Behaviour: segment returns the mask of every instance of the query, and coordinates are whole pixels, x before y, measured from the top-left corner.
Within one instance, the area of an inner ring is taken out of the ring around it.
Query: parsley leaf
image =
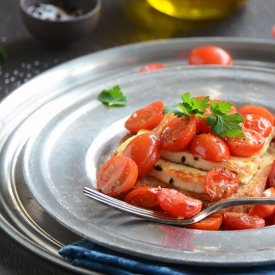
[[[184,101],[177,106],[178,107],[166,106],[163,111],[164,114],[168,113],[172,113],[175,115],[179,117],[183,116],[186,118],[184,119],[189,119],[189,114],[194,114],[199,117],[204,117],[205,109],[206,109],[208,105],[209,97],[201,98],[197,100],[196,98],[191,98],[190,93],[184,93],[181,98]]]
[[[127,100],[126,98],[121,91],[120,87],[118,86],[116,86],[109,90],[104,90],[99,94],[97,99],[103,103],[104,104],[110,106],[124,106],[127,104]]]
[[[230,103],[225,101],[222,101],[218,103],[216,102],[210,102],[210,105],[211,113],[207,118],[205,122],[205,124],[206,124],[210,126],[212,131],[218,136],[223,138],[227,136],[231,138],[238,137],[245,137],[244,133],[240,131],[243,129],[240,125],[240,123],[244,121],[243,117],[239,114],[238,113],[228,114],[233,104]]]
[[[206,116],[205,124],[210,125],[211,129],[215,135],[223,138],[227,136],[231,138],[238,137],[245,137],[244,133],[240,130],[242,130],[240,123],[244,121],[243,117],[237,113],[230,114],[230,109],[234,105],[228,102],[224,101],[216,102],[210,101],[208,96],[199,99],[190,97],[190,93],[184,93],[181,98],[184,101],[176,107],[166,106],[164,109],[163,113],[171,113],[179,117],[184,116],[187,120],[190,114],[195,115],[200,118],[205,118]],[[206,108],[210,108],[210,113],[207,117],[205,114]]]

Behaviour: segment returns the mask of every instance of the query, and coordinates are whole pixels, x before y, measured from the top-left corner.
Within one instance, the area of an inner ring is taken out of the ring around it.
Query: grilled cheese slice
[[[238,176],[240,183],[247,183],[251,180],[258,169],[259,165],[263,161],[262,157],[267,151],[270,146],[270,142],[274,136],[273,132],[266,140],[264,145],[262,149],[258,153],[253,156],[246,158],[236,157],[232,157],[226,161],[222,162],[214,162],[197,157],[192,154],[187,150],[175,152],[168,151],[162,150],[161,153],[161,158],[175,163],[179,163],[205,171],[209,171],[215,168],[224,168],[231,171],[235,172]],[[271,159],[273,154],[270,154]]]
[[[246,158],[236,157],[232,157],[228,160],[223,162],[214,162],[197,157],[192,154],[186,149],[183,151],[175,152],[163,150],[161,152],[161,156],[154,168],[145,180],[138,180],[138,184],[143,181],[148,185],[150,181],[154,185],[158,184],[161,186],[166,185],[182,191],[183,193],[190,194],[194,197],[202,197],[206,200],[209,199],[205,192],[204,185],[204,178],[207,172],[215,168],[224,168],[236,173],[240,182],[237,194],[233,195],[238,197],[251,196],[260,196],[263,191],[265,190],[266,182],[270,169],[271,164],[275,158],[275,146],[271,142],[274,137],[273,131],[266,140],[262,149],[256,155]],[[138,135],[145,133],[152,132],[147,130],[141,130],[136,135],[128,137],[121,142],[117,149],[116,154],[121,155],[128,144],[132,140]]]
[[[161,159],[160,158],[154,169],[148,175],[168,185],[170,185],[182,190],[188,191],[196,194],[205,194],[204,183],[204,178],[207,172],[208,171],[215,168],[229,168],[222,166],[218,167],[216,163],[208,161],[206,166],[204,166],[202,170],[185,165]],[[240,180],[240,184],[237,192],[239,197],[250,196],[259,196],[264,191],[271,164],[275,158],[275,150],[271,145],[258,162],[253,163],[253,161],[245,161],[249,163],[246,167],[246,174],[242,177],[243,181]],[[242,165],[243,164],[240,159],[238,165]],[[212,169],[207,170],[209,167]]]
[[[165,183],[172,185],[177,188],[189,191],[196,193],[205,193],[204,188],[204,178],[207,172],[194,168],[184,165],[175,163],[161,159],[160,158],[155,167],[149,174],[149,176],[153,177]]]

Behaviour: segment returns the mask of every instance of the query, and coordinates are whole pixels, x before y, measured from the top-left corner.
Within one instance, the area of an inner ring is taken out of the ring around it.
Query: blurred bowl
[[[36,38],[44,42],[57,45],[63,45],[72,43],[90,34],[95,28],[99,20],[101,9],[101,0],[27,0],[20,0],[20,7],[22,20],[29,32]],[[64,7],[60,12],[56,10],[61,3]],[[43,10],[43,12],[38,11],[38,8]],[[51,12],[46,11],[46,8],[51,10]],[[44,9],[40,6],[44,4]],[[45,16],[47,12],[49,16]],[[51,19],[48,19],[50,15]]]

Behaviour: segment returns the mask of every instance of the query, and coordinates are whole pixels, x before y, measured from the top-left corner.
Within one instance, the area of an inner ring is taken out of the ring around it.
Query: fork
[[[191,218],[187,219],[178,218],[169,214],[165,212],[150,210],[135,206],[115,198],[111,197],[93,189],[84,186],[83,190],[86,196],[99,202],[112,207],[120,211],[125,212],[143,219],[158,223],[173,225],[186,225],[195,223],[212,214],[220,210],[235,206],[244,205],[264,204],[269,205],[275,205],[275,198],[259,197],[249,197],[228,199],[220,201],[208,207]]]

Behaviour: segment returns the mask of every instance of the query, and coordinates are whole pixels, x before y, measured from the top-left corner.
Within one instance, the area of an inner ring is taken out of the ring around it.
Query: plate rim
[[[228,43],[233,43],[236,48],[244,43],[256,45],[261,53],[263,45],[264,46],[275,48],[275,42],[270,40],[265,39],[245,38],[210,37],[199,37],[197,38],[178,38],[159,40],[155,40],[148,42],[140,42],[132,44],[119,46],[109,49],[103,50],[85,55],[66,62],[42,73],[38,76],[33,78],[30,82],[23,85],[15,90],[1,102],[1,106],[11,107],[10,103],[17,99],[22,90],[26,90],[30,83],[32,83],[38,79],[42,78],[50,72],[57,70],[61,66],[70,64],[71,65],[76,66],[78,62],[84,58],[89,57],[103,56],[106,53],[116,53],[117,51],[122,52],[126,49],[131,49],[141,47],[151,47],[157,44],[166,44],[170,45],[175,43],[184,44],[188,43],[194,46],[207,43],[219,43],[223,42]],[[41,257],[49,260],[49,252],[39,249],[37,250],[37,245],[34,240],[29,239],[27,236],[22,236],[18,237],[19,229],[10,222],[8,218],[1,215],[1,227],[5,233],[11,237],[20,244],[29,250],[35,253],[38,252]],[[12,135],[14,129],[6,129],[4,125],[0,124],[1,130],[5,130],[5,134],[2,134],[1,138],[2,142],[0,147],[3,148]],[[2,108],[0,111],[0,117],[6,121],[13,121],[13,117],[10,117],[10,110],[6,110],[4,113]],[[53,258],[53,262],[66,268],[73,270],[77,268],[70,265],[68,267],[65,262],[58,262],[57,258]],[[0,205],[1,211],[5,212],[6,211],[3,205]],[[20,122],[21,121],[16,121],[16,128]],[[20,107],[22,102],[18,102],[16,101]],[[28,99],[32,96],[28,94]],[[106,75],[110,74],[109,70]],[[12,204],[11,207],[15,207]]]
[[[45,128],[47,128],[48,121],[50,122],[55,119],[56,115],[55,113],[49,116],[51,117],[45,119],[45,123],[42,122],[40,126],[37,130],[30,138],[27,144],[24,155],[23,168],[27,184],[40,204],[50,214],[66,227],[78,234],[107,247],[120,251],[143,257],[148,257],[146,250],[148,251],[148,244],[143,244],[138,241],[134,251],[127,246],[129,241],[122,237],[118,237],[111,233],[107,235],[93,237],[71,225],[71,223],[62,218],[66,213],[62,212],[62,215],[55,215],[56,210],[52,211],[48,204],[44,205],[45,199],[37,191],[41,189],[35,189],[38,183],[34,181],[31,175],[31,167],[33,162],[39,162],[35,157],[33,160],[31,155],[36,142],[42,135],[42,140],[45,135]],[[177,257],[167,259],[161,252],[169,253],[165,249],[158,254],[151,254],[149,258],[156,259],[160,259],[164,261],[175,263],[186,264],[218,265],[238,266],[243,265],[251,265],[251,263],[271,263],[270,259],[246,260],[241,259],[233,262],[231,257],[224,258],[222,261],[218,256],[214,259],[206,258],[198,254],[199,256],[193,258],[194,253],[191,257],[187,256],[184,259]],[[241,66],[231,67],[218,67],[218,71],[216,67],[206,67],[206,66],[197,68],[195,67],[184,66],[179,70],[180,68],[168,69],[164,72],[158,71],[151,73],[157,76],[167,73],[166,77],[176,72],[182,73],[187,71],[193,73],[198,71],[213,70],[223,76],[226,71],[235,71],[237,67],[240,71],[257,73],[261,72],[265,75],[274,75],[275,71],[258,68],[253,68]],[[129,74],[125,77],[101,84],[99,86],[112,86],[110,83],[114,84],[118,82],[134,82],[139,80],[144,77],[144,81],[149,75],[141,75],[136,73],[134,74]],[[216,234],[220,236],[226,234],[244,234],[241,232],[234,233],[230,232],[220,233],[214,232],[211,234]],[[266,228],[262,230],[267,232],[271,230],[274,231],[274,228]],[[255,231],[246,232],[252,238]],[[48,192],[45,188],[43,190],[43,184],[40,184],[38,188],[42,187],[41,191]],[[258,256],[263,252],[258,250],[254,252]],[[208,232],[200,231],[200,234],[208,235]],[[248,253],[248,251],[241,251],[238,255]],[[95,86],[92,90],[99,90],[98,86]],[[115,236],[117,242],[113,243],[112,240]],[[91,234],[96,234],[97,227],[94,233],[92,230]],[[37,181],[41,182],[43,177],[42,177]],[[65,210],[65,205],[60,204]],[[79,218],[78,223],[83,223]],[[76,213],[71,212],[76,217]],[[137,78],[132,79],[133,76]],[[63,109],[59,112],[62,113]],[[86,224],[82,224],[83,227]],[[70,217],[69,210],[68,213]]]

